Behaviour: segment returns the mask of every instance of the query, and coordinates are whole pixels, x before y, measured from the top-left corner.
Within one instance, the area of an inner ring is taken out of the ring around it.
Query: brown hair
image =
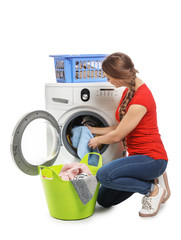
[[[129,88],[129,90],[123,100],[120,106],[119,110],[120,116],[119,114],[120,121],[122,120],[126,112],[126,110],[127,106],[133,97],[135,92],[135,85],[136,73],[138,73],[138,71],[134,68],[134,64],[129,56],[125,54],[120,52],[117,52],[110,55],[103,61],[102,66],[103,71],[109,76],[113,78],[123,80]],[[127,150],[126,139],[123,139],[124,150]]]

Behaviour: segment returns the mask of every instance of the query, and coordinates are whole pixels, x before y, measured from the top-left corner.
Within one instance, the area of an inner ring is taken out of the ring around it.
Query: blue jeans
[[[135,193],[137,192],[145,195],[150,193],[153,189],[154,179],[162,175],[165,170],[167,166],[167,161],[162,159],[156,160],[146,155],[133,155],[135,156],[130,156],[118,159],[111,162],[105,165],[99,169],[96,176],[98,180],[101,184],[99,191],[98,198],[97,200],[100,205],[104,207],[109,207],[117,204],[125,200]]]

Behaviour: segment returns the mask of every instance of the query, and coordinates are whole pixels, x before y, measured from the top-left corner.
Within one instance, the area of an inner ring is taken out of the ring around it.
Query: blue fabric
[[[137,192],[141,194],[149,194],[152,189],[154,179],[162,175],[165,170],[167,166],[167,161],[162,159],[156,160],[146,155],[133,155],[135,156],[130,156],[118,159],[108,163],[99,169],[96,176],[99,182],[102,184],[99,190],[98,199],[97,199],[99,204],[104,207],[109,207],[117,204],[125,200],[130,197],[133,193]]]
[[[71,132],[72,134],[71,140],[72,142],[72,146],[75,148],[77,148],[77,154],[81,160],[83,158],[85,154],[92,152],[96,152],[99,153],[99,152],[98,148],[93,149],[89,148],[88,144],[90,139],[94,137],[88,128],[89,127],[80,126],[72,128]],[[99,157],[97,154],[90,154],[89,156],[88,163],[89,165],[96,166],[98,165]]]

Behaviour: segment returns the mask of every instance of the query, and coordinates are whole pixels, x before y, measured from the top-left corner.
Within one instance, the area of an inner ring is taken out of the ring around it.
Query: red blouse
[[[159,159],[168,160],[167,154],[166,152],[160,136],[157,124],[157,119],[156,104],[152,94],[146,84],[142,84],[136,91],[133,97],[129,103],[127,107],[126,112],[127,112],[129,107],[134,104],[137,104],[145,106],[147,108],[147,112],[133,131],[129,133],[127,137],[126,136],[128,151],[129,155],[147,155],[153,158],[154,159]],[[121,100],[115,114],[117,120],[120,121],[119,118],[119,107],[129,89],[125,89],[122,96]]]

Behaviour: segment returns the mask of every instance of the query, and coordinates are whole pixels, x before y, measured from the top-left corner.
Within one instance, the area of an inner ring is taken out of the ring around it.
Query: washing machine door
[[[58,123],[54,117],[49,113],[45,111],[36,111],[29,113],[22,117],[16,125],[12,135],[11,148],[11,153],[14,160],[19,169],[25,173],[29,175],[38,175],[38,166],[40,165],[49,166],[53,165],[57,157],[60,150],[61,142],[61,131]]]

